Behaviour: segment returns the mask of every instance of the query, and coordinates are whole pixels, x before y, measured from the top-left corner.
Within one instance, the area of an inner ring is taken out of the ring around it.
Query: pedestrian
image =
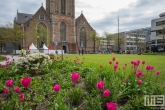
[[[24,54],[24,49],[22,47],[21,52],[22,57]]]
[[[79,56],[80,54],[80,48],[79,50]]]
[[[56,49],[56,55],[58,55],[58,51]]]
[[[82,56],[84,54],[84,50],[82,48]]]

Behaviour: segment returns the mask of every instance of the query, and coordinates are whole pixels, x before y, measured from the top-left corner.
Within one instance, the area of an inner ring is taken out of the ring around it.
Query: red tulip
[[[106,103],[107,110],[116,110],[116,103],[111,102],[107,103],[109,102]]]
[[[60,86],[61,85],[57,84],[56,85],[55,84],[53,88],[55,92],[59,92],[60,88]]]
[[[75,72],[74,72],[71,74],[72,82],[77,82],[80,78],[80,74]]]
[[[3,92],[6,94],[8,94],[9,90],[8,88],[5,88]]]
[[[156,71],[155,74],[158,75],[161,73],[158,71]]]
[[[96,86],[97,86],[98,89],[101,90],[104,88],[104,82],[103,81],[99,81]]]
[[[23,78],[21,81],[22,85],[23,86],[27,88],[30,84],[31,82],[31,78],[29,77],[25,77],[27,78]]]
[[[138,80],[138,84],[141,85],[142,84],[142,80]]]
[[[13,86],[14,82],[13,80],[7,80],[6,82],[6,86],[10,87]]]
[[[20,91],[20,89],[21,88],[18,87],[14,88],[14,91],[17,93],[21,92]]]
[[[106,97],[109,97],[110,93],[110,91],[108,90],[104,90],[103,94],[105,98]]]

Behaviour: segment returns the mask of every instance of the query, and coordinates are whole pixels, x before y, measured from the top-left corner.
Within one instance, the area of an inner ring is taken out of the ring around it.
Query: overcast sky
[[[75,0],[76,16],[75,14],[76,19],[81,13],[82,10],[84,12],[83,13],[86,18],[92,27],[93,27],[101,36],[104,31],[111,33],[117,33],[118,31],[118,24],[117,19],[119,15],[119,30],[120,32],[127,31],[135,29],[143,28],[152,26],[151,25],[151,20],[155,18],[158,18],[160,13],[165,12],[165,0]],[[22,13],[26,13],[33,14],[38,10],[42,3],[45,8],[45,4],[46,0],[0,0],[0,24],[4,24],[7,20],[8,23],[8,21],[12,22],[16,14],[17,10]]]

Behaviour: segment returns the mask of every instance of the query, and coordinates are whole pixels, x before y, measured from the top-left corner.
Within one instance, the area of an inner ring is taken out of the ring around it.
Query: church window
[[[46,46],[47,42],[47,26],[42,22],[40,22],[37,26],[37,36],[39,36],[39,39],[37,39],[37,47],[41,47],[41,45],[42,43],[40,42],[44,42]]]
[[[66,24],[63,22],[61,22],[60,27],[60,29],[61,41],[66,41]]]
[[[80,47],[83,47],[81,48],[86,47],[86,31],[85,27],[82,27],[80,30]]]
[[[85,21],[81,21],[81,25],[85,25]]]
[[[44,15],[40,15],[39,18],[41,20],[45,20],[45,19]]]
[[[65,14],[65,9],[66,5],[64,4],[66,4],[65,0],[61,0],[61,14]]]

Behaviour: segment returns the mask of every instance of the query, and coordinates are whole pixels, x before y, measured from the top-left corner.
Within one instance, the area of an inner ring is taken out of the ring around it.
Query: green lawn
[[[128,74],[131,70],[131,61],[134,60],[140,60],[142,62],[144,59],[146,63],[145,64],[143,68],[143,72],[146,72],[145,67],[146,65],[150,65],[154,66],[154,70],[152,74],[155,74],[155,71],[160,71],[159,81],[157,81],[161,84],[165,85],[165,56],[161,55],[140,55],[118,54],[86,54],[82,55],[74,54],[65,54],[64,57],[65,60],[68,55],[68,59],[74,60],[74,59],[78,58],[82,61],[83,57],[84,59],[84,64],[82,65],[87,66],[94,66],[99,68],[101,64],[103,67],[108,66],[109,66],[109,61],[113,60],[112,59],[112,57],[116,57],[116,61],[120,62],[119,63],[120,68],[122,68],[124,64],[127,64],[127,67],[126,70]],[[142,69],[142,64],[140,64],[139,69]],[[154,76],[153,78],[155,78]]]

